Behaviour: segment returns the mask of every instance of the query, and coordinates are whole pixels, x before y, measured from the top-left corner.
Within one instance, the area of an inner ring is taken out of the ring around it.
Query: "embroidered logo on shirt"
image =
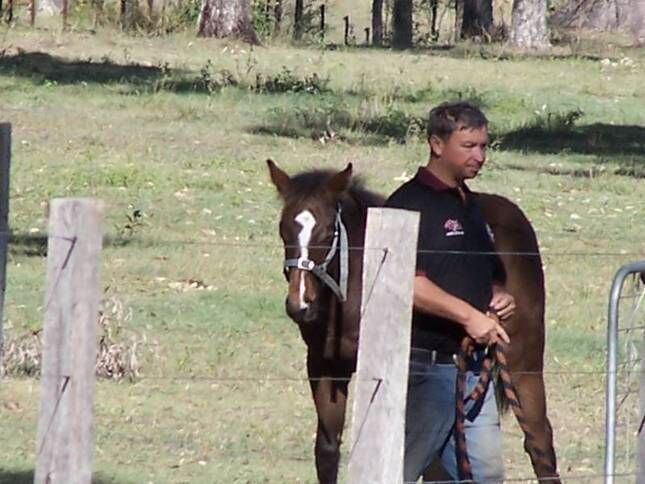
[[[459,221],[455,219],[447,219],[444,224],[444,228],[446,231],[445,235],[449,237],[454,236],[463,235],[464,233],[463,227]]]

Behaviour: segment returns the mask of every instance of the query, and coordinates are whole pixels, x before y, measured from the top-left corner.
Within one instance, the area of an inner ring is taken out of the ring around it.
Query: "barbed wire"
[[[50,306],[53,297],[58,287],[62,274],[65,270],[73,253],[76,246],[77,240],[77,236],[69,237],[62,237],[61,235],[60,239],[71,243],[67,251],[63,262],[57,272],[53,283],[49,293],[46,299],[46,303],[44,307],[42,312],[47,312]]]
[[[246,404],[242,407],[236,408],[232,411],[230,406],[222,411],[222,407],[215,405],[210,406],[214,413],[221,413],[228,416],[232,416],[251,411],[266,411],[277,417],[281,416],[293,420],[302,420],[311,421],[311,415],[315,415],[316,411],[310,396],[302,395],[303,406],[294,411],[293,405],[289,410],[276,408],[275,403],[269,402],[258,404]],[[96,411],[93,418],[99,422],[105,420],[112,421],[116,420],[125,425],[140,426],[147,426],[155,422],[153,415],[133,412],[126,417],[120,417],[115,419],[114,415],[106,412]],[[521,435],[521,429],[508,427],[503,423],[507,420],[515,423],[516,418],[510,411],[504,414],[500,414],[504,427],[503,432],[509,435]],[[639,424],[635,422],[627,424],[620,421],[615,424],[616,429],[625,429],[638,435]],[[469,423],[469,428],[497,428],[500,424],[494,423],[484,424],[476,422]],[[592,426],[604,427],[604,422],[596,420]],[[180,407],[166,408],[171,411],[167,414],[173,414],[172,410],[176,408],[176,413],[181,413]],[[181,402],[176,394],[164,393],[164,395],[173,396],[175,400]],[[195,401],[195,396],[190,394],[191,401]],[[599,439],[604,437],[599,435]]]
[[[37,454],[40,458],[40,456],[45,447],[45,444],[47,440],[54,421],[58,413],[60,407],[60,403],[66,391],[71,377],[69,376],[63,376],[64,380],[60,391],[57,396],[54,408],[49,418],[42,438],[38,447]]]
[[[224,383],[236,384],[242,382],[318,382],[323,381],[344,382],[357,381],[357,377],[315,377],[311,378],[307,377],[289,376],[240,376],[232,375],[222,376],[200,375],[161,375],[157,376],[149,375],[141,375],[133,378],[134,381],[166,381],[199,382]],[[619,369],[614,372],[602,370],[555,370],[533,371],[513,371],[512,376],[519,376],[574,375],[605,376],[614,373],[619,374],[638,371],[631,369]],[[428,374],[428,372],[409,372],[408,375],[417,376]],[[637,360],[638,363],[643,360]]]
[[[103,237],[106,243],[114,242],[118,246],[125,246],[135,243],[150,245],[201,245],[219,247],[257,248],[281,250],[285,249],[299,249],[298,245],[275,243],[239,241],[214,241],[190,239],[183,239],[127,237],[114,237],[107,235]],[[417,249],[416,254],[468,255],[485,256],[497,255],[502,256],[543,257],[558,256],[585,257],[619,257],[632,256],[645,258],[645,252],[620,250],[615,252],[609,251],[594,252],[590,251],[552,251],[547,248],[541,248],[539,252],[527,251],[470,251],[427,249]],[[42,241],[46,237],[63,238],[68,237],[43,233],[39,235],[29,234],[20,237],[24,240]],[[349,251],[384,251],[389,249],[385,247],[348,246]],[[332,245],[310,245],[310,249],[330,250]],[[0,235],[16,235],[9,232],[0,232]],[[19,244],[10,241],[9,245],[17,245]]]
[[[553,482],[557,480],[578,481],[593,479],[601,479],[611,476],[615,478],[632,478],[638,476],[637,472],[618,472],[612,474],[600,473],[571,474],[560,474],[559,478],[553,477],[520,476],[504,478],[501,482],[510,483],[530,482],[545,483]],[[225,450],[215,449],[213,453],[219,458],[228,458],[233,459],[246,456],[250,453],[278,460],[309,462],[313,460],[309,452],[300,454],[292,453],[268,452],[263,448],[245,450],[245,453],[235,453]],[[150,439],[140,435],[111,430],[101,430],[101,427],[97,427],[97,441],[107,441],[115,438],[123,440],[143,440],[148,444]],[[175,464],[168,464],[167,468],[177,468],[189,465],[206,465],[210,463],[208,458],[192,457],[187,457],[180,456]],[[442,480],[423,480],[424,484],[477,484],[472,480],[444,479]],[[187,431],[182,433],[188,441],[193,432]],[[416,481],[404,481],[404,484],[416,484]],[[343,460],[347,463],[349,459],[343,455]],[[163,437],[158,440],[163,441]]]
[[[226,458],[230,459],[241,458],[248,458],[249,453],[279,461],[288,461],[309,462],[313,459],[309,451],[301,453],[271,452],[264,448],[248,449],[243,453],[236,453],[221,449],[214,449],[213,453],[217,459]],[[604,478],[610,476],[617,478],[628,478],[637,476],[637,472],[619,472],[611,474],[604,473],[568,474],[560,474],[559,480],[575,481]],[[114,438],[122,440],[140,440],[150,443],[149,438],[124,432],[111,430],[102,430],[98,426],[97,431],[97,441],[107,441]],[[209,458],[188,456],[179,456],[176,463],[165,466],[172,469],[192,465],[207,465],[213,462]],[[552,477],[520,476],[504,478],[501,482],[510,483],[531,482],[546,483],[553,482],[558,478]],[[474,480],[443,479],[445,480],[423,480],[424,484],[475,484]],[[187,431],[181,434],[189,441],[193,432]],[[346,453],[343,457],[345,464],[349,461]],[[405,481],[404,484],[416,484],[416,481]],[[155,443],[163,443],[164,438],[159,438],[160,442]]]

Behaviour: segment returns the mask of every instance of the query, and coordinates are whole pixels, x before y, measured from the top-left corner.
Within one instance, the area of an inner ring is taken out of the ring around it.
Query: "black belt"
[[[433,364],[452,364],[456,365],[457,355],[453,354],[445,353],[433,350],[431,356]],[[481,370],[481,366],[485,355],[484,351],[479,351],[471,357],[466,360],[466,367],[467,371],[471,371],[477,373]]]
[[[456,354],[446,353],[441,352],[433,350],[431,354],[431,360],[433,364],[456,364]]]

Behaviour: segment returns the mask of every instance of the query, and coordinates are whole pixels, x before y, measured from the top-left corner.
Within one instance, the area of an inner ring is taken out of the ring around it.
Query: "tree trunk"
[[[283,13],[282,0],[276,0],[274,7],[274,34],[279,34],[281,30],[282,18]]]
[[[295,0],[294,21],[294,38],[299,41],[302,37],[304,28],[303,22],[304,10],[304,4],[303,0]]]
[[[454,42],[457,43],[462,37],[461,31],[463,24],[465,0],[455,0],[455,15],[454,38]]]
[[[462,39],[469,38],[489,36],[493,26],[493,9],[492,0],[466,0],[463,2],[464,6],[462,25],[460,34]]]
[[[203,0],[200,15],[198,21],[198,35],[205,37],[228,38],[239,38],[247,42],[254,44],[258,44],[259,42],[251,22],[249,6],[248,0]]]
[[[600,30],[608,30],[621,29],[631,32],[639,42],[645,42],[645,0],[570,0],[568,4],[554,14],[551,19],[556,26]]]
[[[392,46],[396,49],[406,49],[412,47],[413,25],[412,21],[413,17],[413,0],[394,0],[392,20],[393,33]]]
[[[431,20],[431,37],[433,41],[437,41],[439,36],[437,28],[438,6],[439,0],[430,0],[429,5]]]
[[[372,5],[372,44],[378,46],[382,45],[383,37],[383,0],[373,0]]]
[[[518,48],[534,50],[544,50],[550,48],[549,36],[546,19],[547,4],[547,0],[514,0],[512,10],[512,19],[509,37],[509,44]]]
[[[51,16],[61,14],[63,9],[63,0],[42,0],[38,2],[38,13],[47,16]]]

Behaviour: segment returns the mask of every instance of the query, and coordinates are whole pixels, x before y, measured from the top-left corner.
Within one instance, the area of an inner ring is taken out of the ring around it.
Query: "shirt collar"
[[[421,166],[418,170],[416,178],[420,183],[431,188],[436,191],[448,191],[452,190],[457,191],[456,187],[451,187],[445,183],[441,180],[428,169],[427,166]],[[466,194],[470,193],[470,191],[466,185],[462,182],[461,187]]]

